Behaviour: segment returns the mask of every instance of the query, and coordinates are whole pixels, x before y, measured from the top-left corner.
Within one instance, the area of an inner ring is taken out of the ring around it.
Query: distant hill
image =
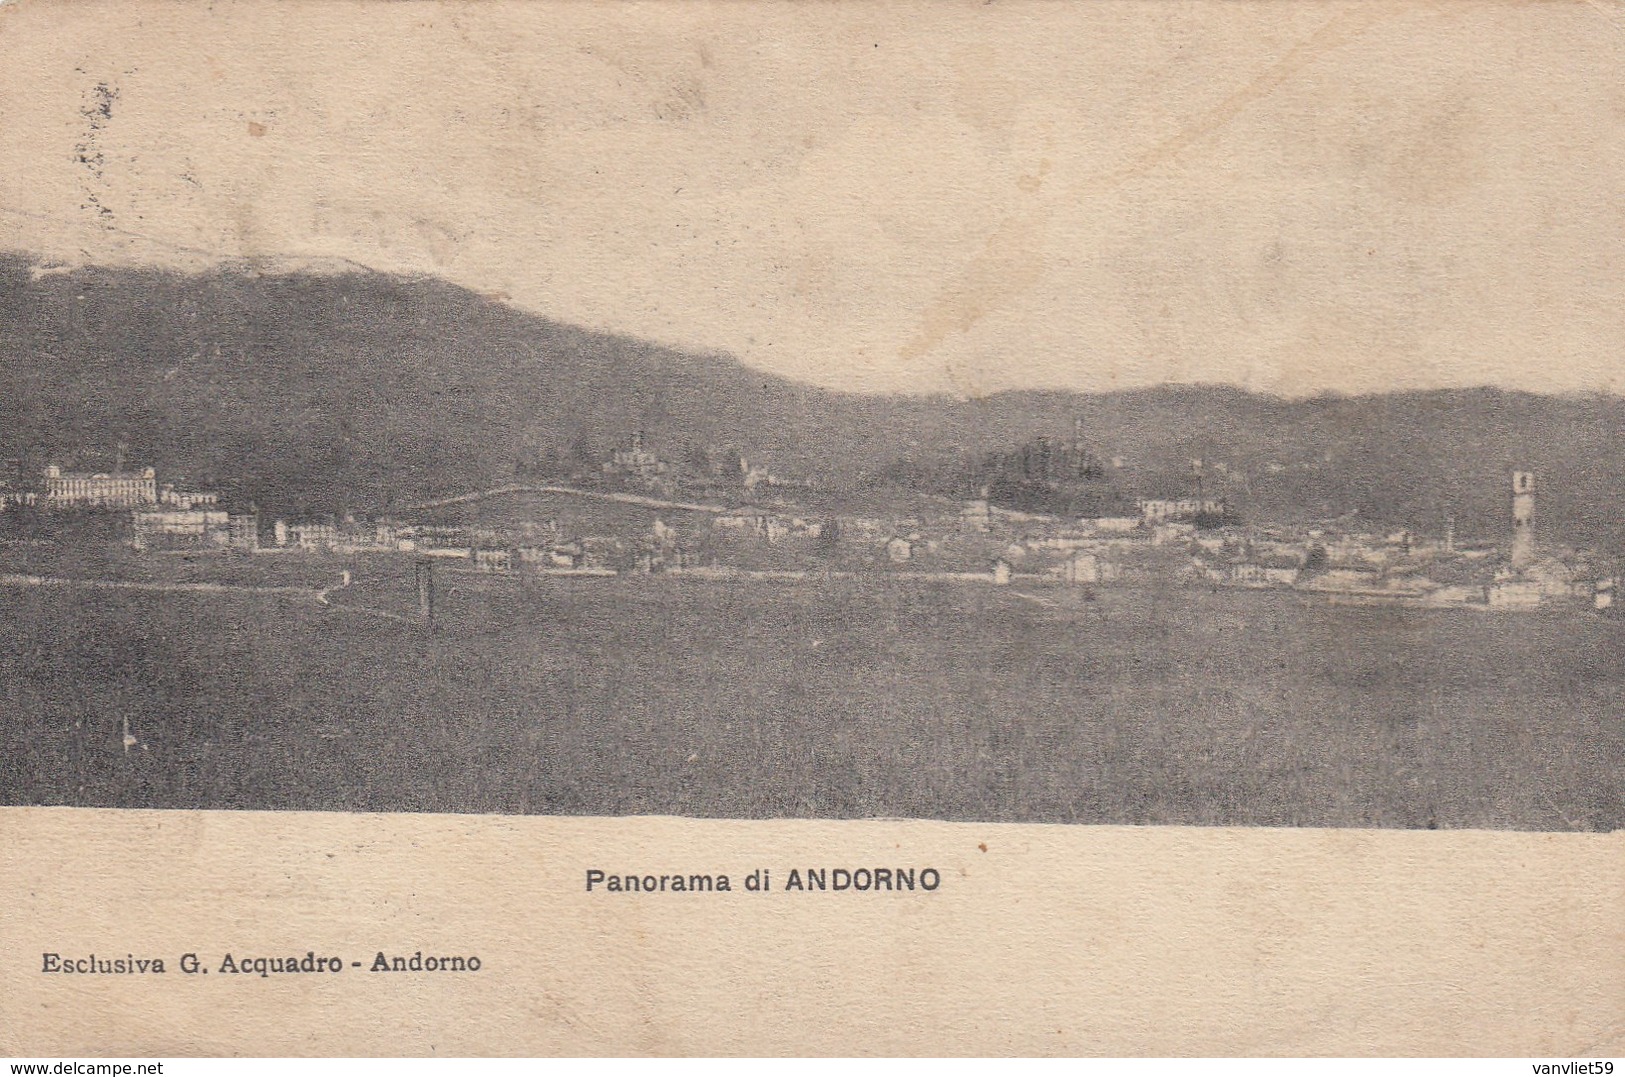
[[[239,266],[198,274],[99,268],[40,273],[26,256],[0,256],[0,457],[106,467],[121,440],[129,458],[276,513],[360,511],[507,482],[525,454],[585,445],[606,452],[630,429],[642,429],[651,448],[676,459],[696,446],[731,445],[780,472],[870,494],[1040,436],[1064,441],[1078,420],[1088,447],[1127,493],[1174,495],[1193,491],[1192,459],[1203,459],[1205,490],[1232,498],[1252,520],[1352,516],[1368,524],[1437,532],[1450,512],[1462,537],[1498,538],[1505,529],[1508,473],[1517,465],[1539,475],[1542,529],[1570,541],[1625,549],[1625,399],[1607,395],[1553,397],[1479,389],[1287,400],[1226,387],[1174,386],[1101,395],[1010,391],[972,402],[939,396],[883,397],[833,392],[765,374],[723,356],[690,354],[551,322],[439,280],[369,273],[256,272]]]

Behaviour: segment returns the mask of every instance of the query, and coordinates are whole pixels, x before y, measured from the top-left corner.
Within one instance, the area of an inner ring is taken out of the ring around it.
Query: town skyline
[[[612,451],[536,460],[503,485],[357,515],[263,520],[255,509],[230,513],[216,491],[183,489],[146,464],[127,469],[123,442],[111,472],[68,471],[53,461],[31,478],[23,461],[12,461],[0,486],[0,538],[106,556],[111,543],[137,552],[405,554],[417,559],[421,617],[433,623],[433,586],[423,570],[435,559],[465,564],[475,572],[586,576],[657,575],[764,581],[875,577],[946,583],[1137,584],[1294,590],[1363,604],[1515,611],[1579,601],[1612,611],[1617,558],[1538,539],[1536,475],[1514,469],[1504,541],[1459,541],[1453,513],[1433,536],[1410,528],[1373,531],[1353,513],[1318,521],[1248,519],[1211,479],[1234,479],[1225,463],[1192,460],[1191,489],[1180,496],[1144,497],[1120,457],[1098,458],[1084,443],[1079,422],[1070,441],[1042,436],[963,465],[949,486],[893,492],[882,507],[866,511],[815,482],[778,474],[718,445],[697,451],[688,462],[668,458],[633,429]],[[7,577],[6,582],[72,583],[55,577]],[[332,588],[309,592],[325,605]]]

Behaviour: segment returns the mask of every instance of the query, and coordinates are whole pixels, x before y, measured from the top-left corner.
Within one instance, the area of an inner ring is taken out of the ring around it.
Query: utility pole
[[[421,559],[415,562],[415,577],[419,614],[422,621],[432,629],[435,623],[435,596],[434,565],[431,560]]]

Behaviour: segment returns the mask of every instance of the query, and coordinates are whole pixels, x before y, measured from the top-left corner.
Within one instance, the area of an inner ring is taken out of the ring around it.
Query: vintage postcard
[[[720,1054],[1605,1055],[1625,1052],[1625,257],[1625,5],[1590,2],[651,3],[61,2],[0,3],[0,991],[0,1054],[27,1056]]]

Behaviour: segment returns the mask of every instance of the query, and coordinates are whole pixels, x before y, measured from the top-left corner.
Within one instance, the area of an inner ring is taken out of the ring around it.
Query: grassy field
[[[1001,821],[1607,830],[1625,825],[1625,629],[1581,612],[1510,616],[1451,611],[1331,607],[1288,593],[1003,588],[878,581],[763,585],[663,579],[517,581],[444,574],[437,630],[385,615],[411,613],[406,575],[365,573],[329,607],[271,597],[0,588],[0,802],[23,804],[832,818],[892,816]],[[123,749],[122,718],[139,744]]]

